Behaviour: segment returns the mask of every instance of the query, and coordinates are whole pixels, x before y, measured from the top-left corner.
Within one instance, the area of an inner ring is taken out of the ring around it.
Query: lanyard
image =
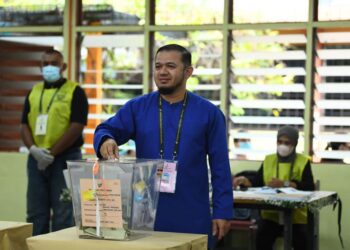
[[[177,156],[178,150],[179,141],[180,137],[180,133],[182,126],[184,114],[187,103],[187,92],[186,90],[184,100],[182,106],[182,108],[179,120],[177,131],[175,143],[173,154],[173,160],[175,160]],[[160,147],[160,158],[163,159],[164,154],[164,150],[163,131],[163,117],[162,100],[160,94],[159,97],[159,125],[160,131],[159,129]]]
[[[47,115],[48,113],[50,108],[56,95],[60,89],[61,85],[60,87],[58,87],[51,98],[51,99],[47,108],[46,113]],[[45,88],[43,87],[40,97],[39,108],[39,114],[43,113],[42,112],[42,101]]]

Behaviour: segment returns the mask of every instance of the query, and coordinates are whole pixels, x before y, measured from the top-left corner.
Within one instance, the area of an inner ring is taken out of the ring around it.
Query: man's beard
[[[163,95],[170,95],[172,94],[178,89],[182,86],[184,78],[184,75],[182,78],[178,80],[176,84],[173,86],[167,87],[163,87],[159,86],[158,89],[159,93]]]
[[[162,87],[158,88],[159,93],[163,95],[170,95],[174,93],[177,88],[176,86],[171,86],[173,87]]]

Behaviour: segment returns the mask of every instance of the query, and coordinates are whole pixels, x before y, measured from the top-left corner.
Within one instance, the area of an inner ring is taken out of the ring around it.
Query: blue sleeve
[[[231,180],[231,175],[226,135],[226,125],[225,118],[221,111],[216,108],[210,116],[210,119],[208,131],[208,143],[207,141],[208,148],[209,162],[211,170],[211,180],[213,191],[212,199],[213,209],[213,219],[232,219],[233,215],[233,194]]]
[[[116,115],[103,122],[96,127],[94,135],[94,147],[97,157],[101,158],[102,157],[99,152],[102,143],[108,138],[113,138],[117,143],[117,145],[121,145],[125,143],[130,139],[134,139],[135,129],[135,125],[132,108],[132,103],[133,102],[129,101],[118,111]]]

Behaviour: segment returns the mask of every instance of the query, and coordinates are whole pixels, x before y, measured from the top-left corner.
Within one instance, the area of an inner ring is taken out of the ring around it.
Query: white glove
[[[29,150],[31,155],[37,160],[37,165],[38,169],[42,171],[46,169],[54,160],[54,156],[51,155],[49,150],[42,148],[37,147],[34,145],[32,145]]]

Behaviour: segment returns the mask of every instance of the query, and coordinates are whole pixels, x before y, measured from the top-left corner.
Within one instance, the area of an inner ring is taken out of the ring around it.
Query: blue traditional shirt
[[[184,114],[177,157],[178,167],[176,189],[176,193],[160,193],[155,224],[155,230],[173,232],[208,234],[210,240],[212,233],[212,219],[231,219],[233,215],[233,197],[226,134],[225,118],[222,112],[213,104],[201,97],[187,91],[187,104]],[[159,97],[158,91],[132,99],[119,110],[117,114],[99,125],[96,129],[94,139],[94,147],[97,154],[101,158],[99,151],[101,144],[107,137],[115,139],[119,146],[131,139],[135,141],[137,158],[160,159],[160,142],[159,111],[158,107]],[[171,104],[162,99],[163,119],[164,160],[172,160],[177,130],[183,101]],[[208,171],[207,161],[211,170],[211,181],[213,189],[212,198],[212,215],[210,211]]]

